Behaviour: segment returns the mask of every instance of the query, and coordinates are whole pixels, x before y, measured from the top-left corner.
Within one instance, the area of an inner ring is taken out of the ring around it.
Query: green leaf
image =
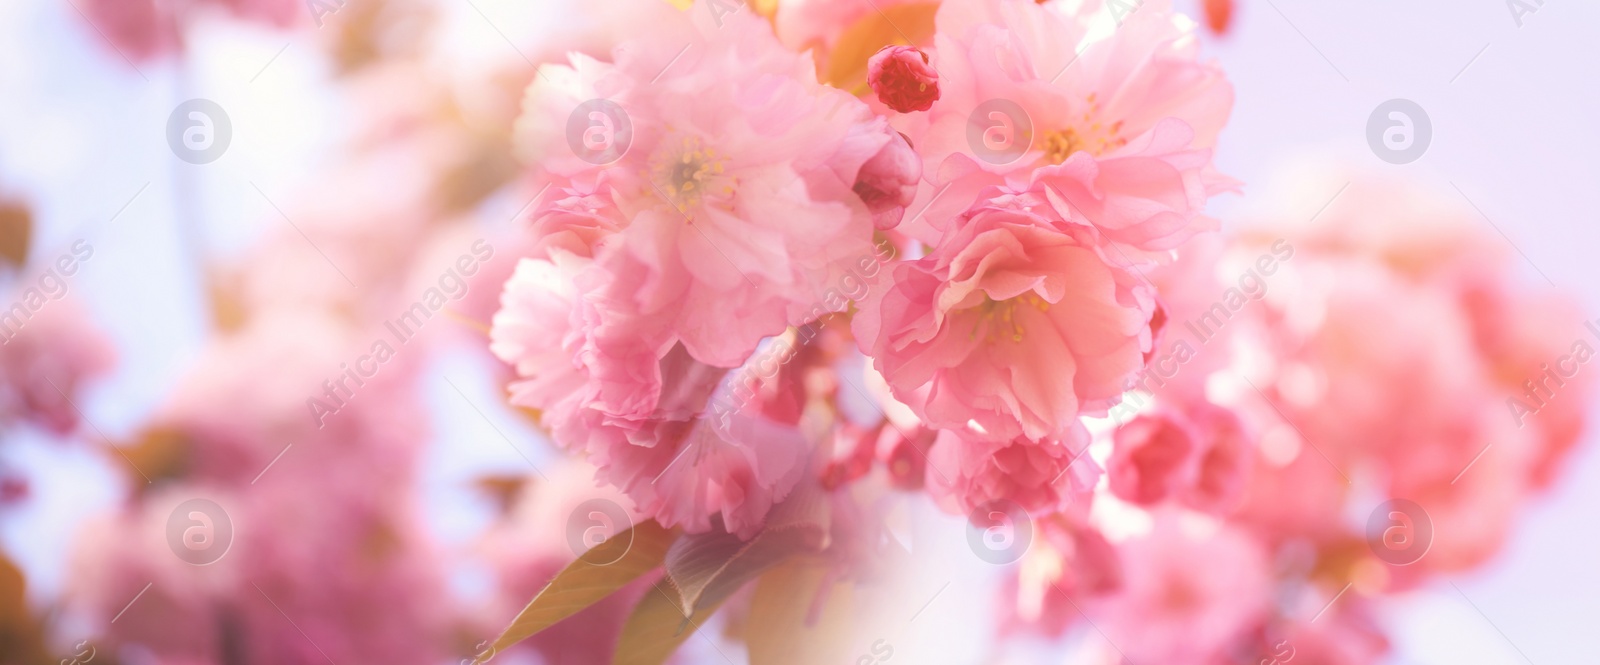
[[[705,605],[691,616],[685,616],[679,608],[681,604],[667,585],[657,582],[652,585],[653,589],[643,597],[625,622],[613,659],[613,665],[660,665],[712,615],[726,598]]]
[[[710,533],[685,535],[672,544],[665,558],[666,578],[641,600],[625,623],[613,661],[615,665],[660,665],[732,595],[769,568],[795,556],[820,552],[827,546],[829,513],[826,495],[811,485],[796,488],[789,497],[769,514],[766,526],[748,542],[718,527]]]
[[[639,577],[661,565],[673,535],[653,521],[644,521],[591,549],[561,571],[545,588],[540,591],[475,663],[485,662],[495,654],[598,602]]]
[[[747,542],[719,528],[709,533],[687,535],[672,544],[665,558],[667,580],[678,592],[680,615],[690,615],[703,605],[719,603],[767,569],[795,555],[819,552],[828,544],[828,507],[821,492],[807,485],[796,489],[784,503],[774,508],[765,527]]]

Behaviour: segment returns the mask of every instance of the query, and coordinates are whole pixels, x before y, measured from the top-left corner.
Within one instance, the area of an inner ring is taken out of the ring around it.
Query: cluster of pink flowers
[[[396,663],[435,663],[448,656],[445,639],[456,613],[438,599],[445,589],[438,551],[422,527],[416,489],[419,455],[427,430],[412,392],[415,367],[388,367],[363,389],[363,394],[322,429],[306,416],[304,400],[331,367],[336,367],[359,338],[340,322],[304,314],[260,319],[214,345],[141,436],[139,466],[127,474],[138,490],[124,506],[82,526],[68,592],[74,606],[104,628],[95,647],[149,663],[223,663],[236,661],[241,653],[273,662],[300,663],[373,659]],[[174,519],[181,527],[208,529],[175,546]],[[200,498],[220,508],[197,518],[187,501]],[[180,559],[188,547],[204,558]]]
[[[64,437],[90,428],[85,426],[78,406],[88,385],[111,369],[116,356],[109,342],[75,298],[60,302],[50,301],[38,311],[23,317],[28,311],[20,303],[5,313],[8,317],[0,322],[0,413],[0,435],[9,438],[23,427],[36,428],[53,436]],[[0,509],[24,499],[31,493],[33,479],[13,469],[0,466]]]
[[[881,409],[908,408],[939,473],[929,489],[964,510],[992,500],[1016,501],[1032,512],[1053,512],[1096,482],[1080,417],[1106,415],[1142,369],[1159,325],[1157,294],[1139,270],[1166,262],[1184,240],[1217,224],[1201,213],[1208,198],[1233,186],[1211,167],[1211,147],[1231,104],[1232,91],[1217,67],[1197,59],[1193,41],[1166,8],[1142,12],[1107,38],[1088,38],[1094,14],[1023,2],[995,1],[940,7],[931,47],[889,46],[869,61],[867,103],[817,81],[812,61],[783,47],[767,23],[751,12],[721,13],[707,4],[662,17],[659,28],[617,43],[609,60],[575,55],[569,66],[544,66],[529,91],[517,138],[540,198],[531,216],[541,249],[523,261],[508,284],[493,330],[494,351],[523,377],[511,386],[512,403],[539,411],[558,443],[581,452],[600,468],[600,476],[665,525],[705,532],[717,518],[729,530],[750,535],[816,459],[832,456],[812,429],[811,416],[824,428],[884,425],[835,417],[865,378],[843,368],[853,353],[823,347],[816,331],[845,315],[849,334],[888,392],[876,399]],[[785,385],[764,364],[763,340],[784,346],[783,364],[799,363],[797,384]],[[968,133],[1005,130],[1015,146],[976,156]],[[599,159],[574,141],[599,131],[621,144]],[[728,392],[739,393],[738,408],[707,418]],[[764,403],[783,398],[797,406],[776,414]]]
[[[445,321],[453,315],[486,320],[511,266],[471,252],[486,232],[452,213],[445,183],[463,129],[428,115],[438,110],[403,103],[400,91],[441,95],[423,66],[388,63],[345,80],[363,132],[305,193],[264,190],[298,223],[266,235],[245,254],[210,267],[214,334],[146,421],[106,454],[126,479],[126,497],[78,528],[64,600],[75,621],[72,638],[89,637],[101,660],[167,664],[373,662],[435,664],[467,657],[480,626],[453,601],[451,548],[425,520],[424,453],[434,433],[422,388],[426,366],[463,327]],[[0,355],[29,392],[43,388],[44,365],[88,364],[82,325],[71,335],[37,316]],[[431,296],[440,290],[449,310],[424,314],[413,337],[398,340],[383,325]],[[361,360],[379,339],[394,351],[372,374]],[[81,378],[50,372],[68,394]],[[310,406],[319,400],[338,409],[320,420]],[[219,511],[193,516],[195,499],[205,499]],[[11,349],[39,351],[37,357],[6,358]],[[42,314],[69,313],[64,303],[53,303]],[[63,349],[47,348],[35,331]],[[284,5],[305,12],[304,2]]]

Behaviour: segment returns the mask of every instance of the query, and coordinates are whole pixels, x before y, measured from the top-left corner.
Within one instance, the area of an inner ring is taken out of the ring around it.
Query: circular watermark
[[[1392,164],[1406,164],[1417,160],[1425,153],[1431,142],[1432,130],[1430,118],[1420,105],[1407,99],[1391,99],[1380,104],[1368,118],[1366,129],[1367,140],[1372,151],[1381,159]]]
[[[1416,502],[1405,499],[1392,499],[1378,506],[1370,515],[1367,523],[1366,534],[1368,545],[1376,557],[1392,565],[1403,566],[1417,562],[1425,555],[1431,546],[1434,534],[1431,519],[1426,511]]]
[[[606,99],[591,99],[577,106],[569,116],[566,128],[568,146],[577,157],[592,164],[603,165],[617,161],[627,152],[633,137],[631,120],[621,105]]]
[[[59,660],[59,665],[84,665],[91,662],[97,654],[97,648],[86,640],[81,640],[72,647],[73,653],[67,657]]]
[[[169,516],[166,529],[167,541],[174,554],[186,562],[201,566],[214,563],[227,553],[232,543],[234,532],[230,517],[220,505],[207,499],[195,498],[180,503]]]
[[[1034,134],[1031,118],[1019,104],[1010,100],[998,98],[988,100],[978,105],[969,116],[966,128],[966,135],[969,148],[976,157],[991,164],[1002,165],[1013,163],[1031,148]]]
[[[231,122],[228,115],[219,104],[208,99],[199,98],[186,101],[176,107],[168,117],[166,132],[169,147],[176,156],[190,164],[208,164],[221,157],[231,144]]]
[[[1009,500],[999,499],[976,507],[968,516],[967,537],[969,546],[980,559],[996,565],[1006,565],[1019,560],[1031,545],[1034,532],[1032,520],[1021,506]]]
[[[585,501],[577,506],[569,516],[566,533],[568,544],[575,556],[581,556],[620,533],[630,530],[633,526],[631,515],[620,505],[608,499],[597,498]],[[609,565],[623,558],[631,548],[632,536],[630,531],[629,541],[615,556],[603,561],[593,561],[593,565]]]

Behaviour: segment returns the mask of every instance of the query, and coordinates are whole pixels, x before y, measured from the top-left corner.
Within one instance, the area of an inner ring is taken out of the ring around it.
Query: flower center
[[[992,342],[1007,338],[1014,342],[1022,342],[1026,331],[1020,322],[1016,320],[1016,307],[1019,303],[1036,308],[1041,312],[1049,310],[1051,304],[1031,291],[1017,297],[999,301],[986,298],[984,303],[974,308],[979,314],[970,334],[972,339],[978,339],[981,330],[984,341]]]
[[[663,193],[676,208],[687,216],[693,217],[693,210],[701,205],[708,192],[725,196],[732,195],[734,180],[723,175],[726,158],[711,148],[705,146],[698,136],[686,135],[676,147],[666,149],[651,161],[652,178]]]
[[[1086,100],[1088,106],[1082,116],[1080,125],[1047,132],[1042,136],[1042,145],[1048,164],[1059,164],[1065,161],[1075,152],[1084,151],[1097,156],[1126,145],[1127,139],[1119,136],[1122,125],[1121,121],[1106,125],[1094,119],[1102,108],[1092,93]]]

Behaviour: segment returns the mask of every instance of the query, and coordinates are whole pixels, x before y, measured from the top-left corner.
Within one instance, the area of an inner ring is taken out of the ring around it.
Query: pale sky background
[[[343,126],[327,93],[326,67],[308,38],[220,22],[198,33],[184,86],[170,63],[141,65],[142,76],[109,51],[65,0],[13,0],[0,4],[0,191],[26,196],[41,225],[35,251],[51,257],[86,233],[97,252],[70,284],[122,350],[119,367],[83,403],[90,419],[114,439],[131,431],[155,407],[203,343],[196,287],[172,220],[174,177],[191,174],[200,188],[210,252],[234,253],[279,220],[249,185],[288,196],[305,185]],[[1237,105],[1216,159],[1221,170],[1246,182],[1245,196],[1220,201],[1212,210],[1223,217],[1286,195],[1287,186],[1273,179],[1288,166],[1341,164],[1415,182],[1447,198],[1466,194],[1527,257],[1522,277],[1532,283],[1543,274],[1581,298],[1589,317],[1600,316],[1600,288],[1593,267],[1600,236],[1592,203],[1599,179],[1600,119],[1600,6],[1575,0],[1548,0],[1517,23],[1504,0],[1378,1],[1240,0],[1233,35],[1207,44],[1237,86]],[[1499,558],[1475,575],[1440,584],[1383,606],[1397,646],[1394,664],[1593,663],[1592,625],[1600,618],[1600,580],[1593,553],[1600,550],[1600,460],[1591,431],[1557,487],[1523,515]],[[0,520],[0,541],[27,566],[41,601],[62,585],[62,553],[78,520],[108,507],[120,494],[116,471],[82,446],[55,446],[25,435],[0,453],[0,462],[26,469],[36,480],[28,510]],[[966,556],[959,525],[950,525],[947,560],[930,562],[930,596],[941,578],[951,582],[897,647],[913,663],[912,642],[958,663],[977,646],[961,639],[988,600],[984,565]],[[469,539],[485,522],[483,505],[464,488],[464,480],[488,470],[519,471],[526,464],[507,449],[430,448],[426,481],[433,528],[447,542]],[[227,160],[197,170],[176,160],[165,145],[164,122],[173,105],[191,96],[208,96],[227,107],[236,129]],[[1430,114],[1433,142],[1420,161],[1397,167],[1378,160],[1365,143],[1366,118],[1379,103],[1392,98],[1412,99]],[[453,62],[468,68],[518,58],[469,4],[450,2],[441,31]],[[522,44],[559,29],[549,1],[472,0],[500,29]],[[496,436],[440,382],[427,386],[440,441]],[[480,405],[495,403],[495,389],[472,358],[451,355],[440,363]],[[105,222],[147,183],[147,187],[112,225]],[[463,573],[463,590],[483,581]]]

